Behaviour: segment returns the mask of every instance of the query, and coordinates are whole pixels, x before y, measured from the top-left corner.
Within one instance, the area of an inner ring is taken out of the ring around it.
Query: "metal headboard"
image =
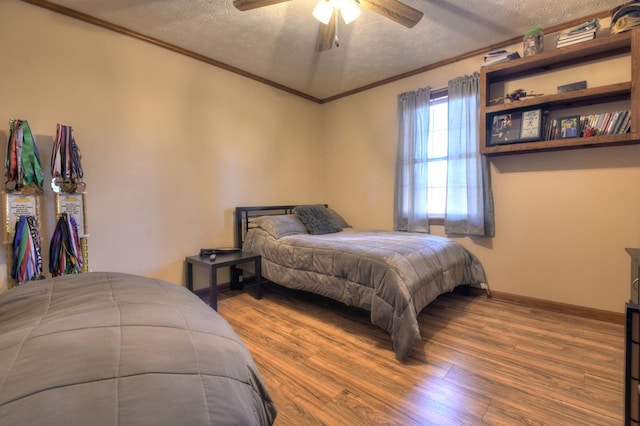
[[[271,215],[280,215],[291,214],[296,205],[280,205],[278,206],[260,206],[238,207],[235,208],[235,224],[234,241],[235,247],[241,248],[246,234],[252,219],[260,216]]]

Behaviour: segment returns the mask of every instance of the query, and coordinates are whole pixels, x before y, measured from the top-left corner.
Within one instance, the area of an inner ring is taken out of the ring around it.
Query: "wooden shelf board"
[[[621,134],[601,136],[585,138],[574,138],[539,141],[508,144],[488,146],[481,149],[481,154],[486,155],[497,155],[523,153],[527,153],[537,151],[544,151],[591,147],[612,146],[640,143],[640,135],[636,135],[629,133]]]
[[[631,82],[623,82],[614,84],[566,92],[527,98],[518,101],[502,104],[487,106],[484,111],[488,114],[499,112],[514,110],[541,105],[570,104],[582,102],[585,100],[596,100],[604,98],[612,98],[626,96],[630,96],[632,84]]]
[[[491,81],[508,77],[522,73],[527,73],[537,69],[545,69],[560,64],[567,64],[573,61],[595,58],[604,53],[610,55],[614,52],[619,51],[622,53],[631,49],[632,30],[618,34],[599,38],[580,43],[551,50],[535,55],[487,66],[483,68],[486,72],[488,77]]]

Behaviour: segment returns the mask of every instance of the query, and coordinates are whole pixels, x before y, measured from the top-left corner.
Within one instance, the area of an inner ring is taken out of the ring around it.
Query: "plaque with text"
[[[85,203],[84,194],[75,193],[69,194],[59,193],[61,194],[56,194],[57,206],[57,215],[65,213],[73,217],[76,222],[78,233],[78,237],[82,238],[87,236],[87,229],[85,219]]]
[[[39,220],[38,201],[38,195],[24,195],[20,193],[5,193],[3,195],[3,200],[5,207],[5,218],[3,242],[8,243],[12,242],[15,231],[15,226],[21,216],[32,216]]]

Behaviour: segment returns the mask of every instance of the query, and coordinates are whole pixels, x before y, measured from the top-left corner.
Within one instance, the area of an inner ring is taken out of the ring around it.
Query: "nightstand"
[[[261,285],[262,281],[261,270],[261,256],[259,255],[247,252],[235,252],[237,253],[217,254],[215,260],[210,260],[209,256],[201,256],[197,255],[186,257],[187,271],[187,279],[186,283],[189,290],[193,291],[193,264],[209,267],[210,306],[217,311],[217,270],[222,267],[230,267],[231,288],[235,289],[240,287],[239,278],[240,272],[236,266],[243,263],[254,262],[256,289],[256,298],[261,300],[262,294],[262,290]]]

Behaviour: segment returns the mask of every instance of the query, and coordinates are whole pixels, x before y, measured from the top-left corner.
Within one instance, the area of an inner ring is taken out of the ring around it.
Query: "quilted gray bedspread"
[[[463,284],[480,285],[486,284],[485,274],[479,260],[461,245],[451,239],[426,234],[345,229],[341,232],[322,235],[292,235],[277,239],[260,228],[251,228],[246,235],[242,250],[262,254],[262,273],[265,278],[286,287],[308,291],[328,297],[350,306],[354,306],[371,311],[371,322],[390,333],[396,358],[406,360],[417,342],[421,340],[417,317],[421,310],[441,294],[452,291],[455,287]]]
[[[162,281],[127,274],[94,272],[26,283],[0,294],[0,425],[9,425],[266,425],[274,423],[276,410],[250,354],[238,336],[224,319],[185,288]]]

